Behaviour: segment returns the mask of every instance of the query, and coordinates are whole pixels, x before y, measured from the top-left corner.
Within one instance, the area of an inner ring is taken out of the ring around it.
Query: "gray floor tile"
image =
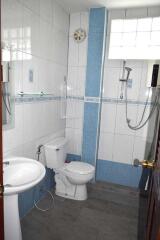
[[[138,217],[139,209],[139,196],[136,189],[129,188],[106,183],[97,183],[88,186],[89,197],[87,201],[76,201],[60,198],[55,195],[55,207],[46,212],[41,212],[34,208],[21,222],[23,236],[23,240],[95,240],[117,240],[121,239],[126,240],[138,240],[138,235],[139,215]],[[42,207],[46,207],[49,202],[48,196],[38,204]]]

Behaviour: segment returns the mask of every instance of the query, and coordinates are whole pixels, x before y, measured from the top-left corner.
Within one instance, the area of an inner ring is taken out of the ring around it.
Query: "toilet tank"
[[[66,153],[67,153],[66,149],[67,143],[67,139],[63,137],[59,137],[61,138],[57,138],[49,142],[44,145],[46,160],[46,166],[51,169],[56,169],[60,168],[64,165],[66,158]]]

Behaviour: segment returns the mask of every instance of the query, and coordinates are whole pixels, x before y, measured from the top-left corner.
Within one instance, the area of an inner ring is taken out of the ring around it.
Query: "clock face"
[[[85,40],[86,36],[86,31],[80,28],[75,31],[73,36],[75,41],[78,43],[83,42]]]

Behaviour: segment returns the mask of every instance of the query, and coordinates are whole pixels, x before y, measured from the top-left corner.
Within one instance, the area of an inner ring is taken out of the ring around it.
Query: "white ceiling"
[[[70,12],[82,11],[88,9],[92,7],[99,7],[104,6],[110,9],[113,8],[123,8],[136,7],[140,7],[151,6],[160,5],[160,0],[59,0],[65,8],[66,9]]]

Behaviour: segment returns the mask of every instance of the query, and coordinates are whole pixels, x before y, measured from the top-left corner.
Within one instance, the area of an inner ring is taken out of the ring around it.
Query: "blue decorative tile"
[[[98,124],[99,104],[95,103],[85,103],[84,106],[84,119],[83,136],[82,153],[82,157],[83,161],[90,163],[94,165],[96,161],[97,140],[97,130]]]
[[[37,185],[35,187],[28,190],[24,192],[19,194],[18,199],[19,197],[19,208],[20,218],[23,218],[34,206],[34,200],[37,201],[38,201],[43,197],[44,197],[46,193],[44,190],[44,192],[40,190],[42,187],[46,190],[49,190],[53,188],[55,184],[54,179],[54,174],[52,170],[46,168],[46,175],[44,179]]]
[[[66,160],[71,161],[81,161],[81,156],[73,154],[67,154]]]
[[[107,160],[99,160],[97,161],[97,165],[96,180],[106,181],[122,185],[134,187],[138,187],[142,174],[142,170],[141,168],[137,168],[132,165],[128,164],[121,163],[109,161]]]
[[[96,163],[97,151],[97,147],[99,135],[99,125],[101,102],[101,90],[102,84],[101,86],[102,79],[104,51],[105,50],[104,46],[104,42],[106,35],[106,8],[97,8],[95,9],[91,9],[90,12],[89,26],[88,45],[87,70],[86,75],[85,95],[84,114],[83,136],[82,153],[82,160],[91,164],[95,165]]]
[[[96,169],[96,180],[98,180],[110,182],[112,179],[113,178],[112,173],[112,163],[111,161],[97,160]]]
[[[95,66],[94,69],[90,64],[87,68],[86,81],[86,85],[85,94],[86,96],[95,97],[99,97],[100,95],[100,89],[101,73],[101,68],[99,66]]]
[[[102,7],[104,8],[93,8],[90,10],[90,14],[89,19],[90,17],[89,26],[89,30],[91,33],[96,32],[104,32],[104,21],[106,14],[106,8]]]
[[[101,69],[102,58],[103,46],[104,34],[102,33],[91,33],[90,35],[89,33],[88,40],[89,43],[88,48],[88,55],[87,60],[88,64],[92,65],[92,67],[96,65],[100,65],[99,66]]]

